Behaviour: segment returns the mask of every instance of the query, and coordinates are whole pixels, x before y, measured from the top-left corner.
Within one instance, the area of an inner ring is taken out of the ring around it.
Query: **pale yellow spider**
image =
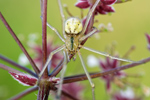
[[[72,17],[66,20],[65,21],[65,16],[64,16],[60,0],[58,0],[58,2],[62,19],[63,23],[63,34],[64,38],[62,38],[62,37],[56,29],[49,24],[47,22],[48,27],[50,27],[58,36],[65,44],[57,49],[51,52],[48,59],[47,60],[46,64],[44,65],[43,69],[40,74],[39,76],[41,76],[45,70],[51,60],[53,55],[58,52],[62,50],[64,50],[64,57],[63,70],[61,74],[61,78],[60,83],[57,94],[58,99],[60,99],[60,97],[62,86],[63,78],[66,68],[66,63],[68,59],[69,61],[69,55],[76,55],[77,52],[78,54],[80,59],[84,70],[92,88],[92,90],[93,100],[95,100],[94,93],[94,87],[95,87],[87,70],[83,61],[83,59],[80,53],[80,48],[83,48],[87,50],[91,51],[95,53],[109,57],[113,59],[115,59],[128,62],[132,62],[132,61],[125,59],[115,57],[111,56],[108,54],[103,52],[97,51],[87,47],[80,45],[81,42],[90,36],[98,30],[95,29],[86,35],[84,35],[85,32],[92,14],[94,11],[100,0],[97,0],[90,11],[89,12],[87,16],[87,19],[85,23],[84,28],[81,22],[78,18]]]

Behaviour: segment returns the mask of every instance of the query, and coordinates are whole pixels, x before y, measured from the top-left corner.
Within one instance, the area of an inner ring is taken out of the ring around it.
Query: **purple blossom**
[[[87,25],[88,29],[87,27],[85,34],[84,32],[85,35],[92,31],[92,28],[94,28],[90,26],[93,26],[94,22],[94,16],[92,16],[90,21],[89,22],[88,27]],[[86,17],[82,19],[82,21],[83,27],[84,27],[87,17]]]
[[[145,34],[147,39],[148,45],[149,46],[147,46],[150,51],[150,35],[146,33],[147,34]]]
[[[97,13],[102,14],[106,14],[110,12],[115,12],[114,8],[110,5],[114,4],[117,0],[101,0],[100,4],[96,7],[96,9],[95,14],[99,14]],[[82,9],[90,8],[94,5],[95,1],[96,0],[78,0],[78,2],[74,5]]]
[[[131,88],[127,88],[127,90],[123,91],[122,90],[119,92],[114,93],[111,100],[142,100],[142,97],[139,96],[139,97],[135,95],[132,89]]]
[[[89,4],[88,0],[78,0],[78,2],[74,5],[82,9],[86,9],[86,8],[90,7],[90,2]]]
[[[99,64],[101,69],[103,70],[101,71],[105,71],[118,67],[119,65],[119,61],[115,59],[111,59],[107,57],[106,56],[105,62],[101,60],[99,60]],[[114,81],[115,78],[118,77],[116,78],[120,78],[126,75],[125,74],[124,72],[115,72],[115,73],[103,76],[102,78],[106,83],[106,87],[107,91],[110,91],[111,87],[111,82]]]
[[[43,61],[42,56],[42,47],[39,45],[37,45],[32,48],[34,52],[35,52],[37,56],[34,58],[34,62],[37,64],[38,64],[39,69],[42,70],[42,59]],[[56,53],[55,56],[54,54],[51,63],[52,61],[52,68],[55,68],[57,64],[58,61],[62,59],[62,55],[60,53]],[[53,46],[52,43],[53,42],[49,42],[47,45],[47,51],[48,57],[50,53],[54,50],[58,48],[57,46]]]
[[[76,83],[69,83],[71,84],[67,84],[63,85],[63,90],[73,96],[77,98],[80,98],[81,100],[81,93],[84,87],[83,86]],[[63,96],[62,95],[61,100],[71,100],[65,96]]]

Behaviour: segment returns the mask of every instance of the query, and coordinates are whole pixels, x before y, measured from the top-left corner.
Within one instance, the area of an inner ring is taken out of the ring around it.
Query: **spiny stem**
[[[45,82],[41,82],[39,85],[38,95],[37,96],[37,100],[48,100],[48,98],[50,90],[50,85],[49,84]]]
[[[20,98],[21,98],[28,94],[37,90],[38,90],[38,87],[37,86],[33,87],[32,87],[24,91],[13,97],[8,100],[20,100]]]
[[[112,74],[119,71],[134,67],[145,63],[150,62],[150,57],[145,59],[144,59],[137,62],[132,63],[127,65],[125,65],[112,69],[108,70],[103,72],[95,73],[90,74],[91,78],[95,78],[104,76],[105,75]],[[75,82],[86,80],[87,80],[87,78],[85,74],[83,75],[84,74],[80,75],[72,76],[69,77],[65,77],[64,80],[63,84]]]
[[[16,67],[25,71],[33,76],[37,78],[38,76],[33,72],[27,68],[18,64],[15,62],[1,55],[0,54],[0,59],[7,62],[8,63]]]
[[[41,7],[42,21],[42,52],[43,66],[44,66],[47,60],[47,0],[41,0]],[[48,100],[49,93],[50,89],[50,84],[46,83],[46,81],[42,81],[49,76],[48,75],[47,66],[46,68],[43,75],[41,76],[39,80],[40,80],[39,84],[39,88],[37,98],[37,100]]]
[[[1,13],[0,11],[0,18],[10,33],[15,40],[18,44],[21,49],[28,59],[33,68],[37,75],[38,74],[39,74],[40,71],[39,70],[37,67],[28,53],[18,38],[9,25]]]
[[[42,13],[42,47],[43,61],[43,67],[45,65],[47,58],[47,0],[43,0],[43,4]],[[47,76],[48,74],[46,70]]]

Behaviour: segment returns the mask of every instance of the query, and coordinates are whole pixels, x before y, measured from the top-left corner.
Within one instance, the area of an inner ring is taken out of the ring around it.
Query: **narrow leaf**
[[[31,76],[26,74],[20,73],[9,72],[13,78],[23,85],[26,86],[34,86],[36,84],[37,80],[37,78]]]

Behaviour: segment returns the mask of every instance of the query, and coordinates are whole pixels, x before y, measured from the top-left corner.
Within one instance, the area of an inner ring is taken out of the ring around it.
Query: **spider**
[[[84,34],[86,30],[91,17],[97,5],[99,4],[100,0],[97,0],[93,6],[88,13],[86,21],[84,27],[79,19],[75,17],[71,17],[66,20],[65,21],[65,16],[64,16],[62,7],[61,2],[62,1],[58,0],[59,10],[60,8],[60,13],[62,18],[63,30],[63,38],[56,29],[49,24],[47,22],[47,26],[51,28],[65,44],[55,50],[51,52],[48,58],[46,63],[43,68],[39,76],[41,76],[44,72],[46,68],[51,60],[53,55],[58,52],[63,50],[64,54],[63,70],[61,74],[61,78],[60,83],[56,97],[60,98],[61,91],[62,87],[63,77],[66,70],[67,65],[67,61],[70,61],[69,56],[70,55],[76,55],[78,53],[82,65],[87,77],[92,88],[92,94],[93,100],[95,100],[94,94],[94,90],[95,86],[87,70],[84,62],[80,52],[80,48],[82,48],[98,54],[103,55],[109,57],[113,59],[115,59],[128,62],[133,62],[130,60],[124,59],[116,57],[114,57],[106,53],[95,50],[84,46],[80,44],[83,41],[93,34],[98,30],[95,28],[89,33],[86,35],[84,35]]]

